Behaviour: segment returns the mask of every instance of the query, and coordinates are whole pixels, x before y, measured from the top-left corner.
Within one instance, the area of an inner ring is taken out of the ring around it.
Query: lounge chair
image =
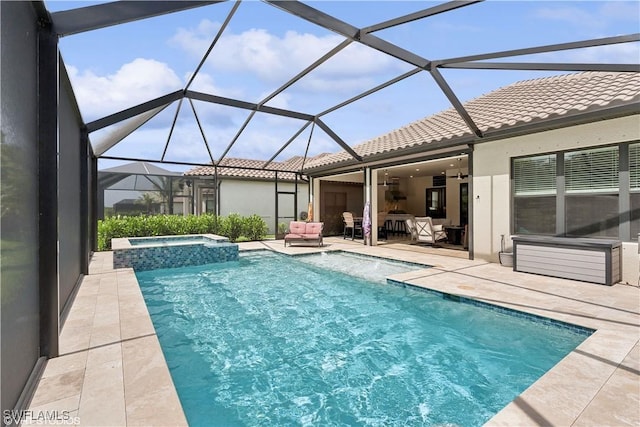
[[[434,225],[431,217],[421,217],[415,219],[415,223],[417,235],[417,242],[423,242],[428,243],[434,246],[440,241],[447,240],[447,236],[446,232],[443,228],[443,225]]]
[[[286,247],[288,241],[290,246],[292,242],[314,243],[319,246],[323,246],[323,237],[322,233],[324,224],[321,222],[313,222],[291,221],[289,227],[289,231],[284,237],[284,246]]]

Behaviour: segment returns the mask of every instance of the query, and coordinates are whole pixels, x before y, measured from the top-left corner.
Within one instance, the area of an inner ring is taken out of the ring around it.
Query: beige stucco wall
[[[262,217],[268,225],[270,234],[275,233],[275,182],[232,180],[228,179],[221,182],[220,193],[220,215],[226,216],[233,212],[245,216],[256,214]],[[309,199],[307,184],[299,183],[297,196],[298,214],[307,211]],[[280,216],[293,216],[293,195],[280,195]],[[295,187],[293,183],[278,183],[278,191],[294,191]]]
[[[505,234],[510,246],[510,166],[512,157],[574,149],[638,140],[640,139],[640,115],[632,116],[532,134],[494,142],[481,143],[475,146],[473,157],[473,192],[471,196],[473,205],[473,228],[474,254],[475,258],[486,259],[494,262],[498,261],[501,234]],[[623,280],[635,284],[638,280],[638,247],[636,243],[623,243]]]
[[[411,179],[406,188],[405,192],[407,196],[406,205],[406,210],[416,216],[426,216],[426,194],[425,189],[432,187],[432,176],[427,176],[425,177],[418,177]]]

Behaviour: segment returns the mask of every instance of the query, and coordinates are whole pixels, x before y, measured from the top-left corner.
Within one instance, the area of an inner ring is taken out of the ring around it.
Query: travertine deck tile
[[[183,414],[180,403],[175,392],[168,368],[162,354],[159,342],[155,334],[123,342],[123,357],[125,361],[124,372],[125,389],[127,398],[127,425],[146,426],[159,424],[180,426],[187,425],[186,419]]]
[[[31,402],[31,406],[35,407],[39,407],[49,403],[70,397],[80,395],[81,392],[85,369],[84,368],[70,370],[53,376],[43,376],[40,381]]]
[[[636,344],[624,360],[622,364],[618,366],[614,373],[574,424],[574,426],[602,426],[606,425],[627,426],[637,426],[640,418],[640,383],[638,379],[640,363],[640,344]],[[628,405],[619,405],[621,395],[630,401]]]
[[[131,269],[113,271],[111,254],[94,254],[89,275],[84,278],[64,322],[60,338],[60,357],[49,360],[30,404],[31,411],[57,411],[79,419],[82,426],[171,425],[186,425],[186,421],[151,321],[134,273]],[[150,339],[155,341],[143,358],[129,350],[137,347],[139,342],[148,344]],[[125,365],[128,366],[128,394],[125,386]],[[134,372],[138,375],[142,374],[136,382]]]

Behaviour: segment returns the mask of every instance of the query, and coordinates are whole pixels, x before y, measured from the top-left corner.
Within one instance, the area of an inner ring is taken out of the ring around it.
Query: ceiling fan
[[[385,169],[385,172],[383,180],[379,180],[378,185],[386,187],[391,186],[395,186],[399,185],[399,182],[400,178],[395,176],[390,177],[387,171]]]
[[[468,177],[470,175],[461,173],[461,163],[462,159],[460,158],[458,158],[458,170],[457,174],[453,175],[447,175],[447,178],[455,178],[459,180],[461,180]]]

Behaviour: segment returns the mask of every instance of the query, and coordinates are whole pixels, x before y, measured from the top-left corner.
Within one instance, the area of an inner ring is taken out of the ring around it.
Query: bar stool
[[[403,220],[396,220],[394,226],[394,234],[406,234],[406,222]]]
[[[384,224],[386,234],[393,233],[394,229],[393,224],[393,220],[391,219],[386,219],[385,222],[385,226]]]

